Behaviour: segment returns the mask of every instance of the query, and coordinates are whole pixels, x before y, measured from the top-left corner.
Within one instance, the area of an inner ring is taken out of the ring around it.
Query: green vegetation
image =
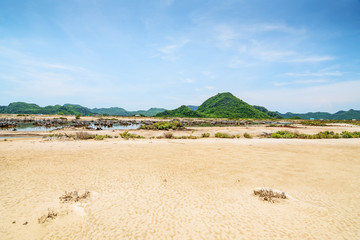
[[[202,138],[209,138],[210,137],[210,133],[202,133],[201,137],[202,135]]]
[[[346,138],[359,138],[360,136],[360,132],[350,132],[344,131],[341,133],[335,133],[332,131],[328,131],[320,132],[316,134],[302,134],[286,131],[277,131],[277,132],[270,135],[271,138],[291,138],[310,139],[317,139]]]
[[[327,112],[310,112],[302,114],[298,113],[294,113],[288,112],[284,114],[279,113],[283,118],[292,119],[293,117],[297,117],[303,119],[308,119],[312,118],[317,119],[339,120],[348,120],[355,119],[360,120],[360,110],[355,110],[351,109],[347,111],[339,111],[333,114],[331,114]]]
[[[68,115],[91,115],[92,113],[90,109],[80,106],[81,105],[66,104],[62,106],[60,105],[41,107],[35,104],[31,104],[23,102],[13,102],[15,103],[11,103],[7,106],[2,106],[0,109],[0,113],[17,114],[53,114],[62,113]]]
[[[134,138],[142,138],[142,139],[146,137],[134,134],[129,133],[129,131],[125,130],[127,131],[125,131],[122,133],[120,133],[121,138],[123,138],[127,140],[131,138],[133,139]]]
[[[246,138],[252,138],[252,136],[250,134],[246,133],[245,133],[242,135]]]
[[[151,125],[143,125],[139,128],[141,129],[154,130],[167,130],[171,129],[173,130],[184,129],[184,127],[180,122],[176,121],[168,122],[160,121],[155,123],[154,123]]]
[[[327,126],[327,125],[324,121],[318,120],[304,120],[306,121],[301,121],[302,126],[303,125],[310,126]]]
[[[253,107],[262,112],[268,115],[273,118],[280,119],[284,118],[281,116],[276,112],[270,111],[264,107],[260,106],[253,105]]]
[[[217,132],[216,134],[215,132],[215,137],[218,138],[234,138],[237,136],[233,135],[230,135],[226,133]]]
[[[157,114],[158,113],[165,111],[165,109],[161,108],[151,108],[148,110],[128,111],[122,108],[116,107],[111,107],[109,108],[97,108],[91,109],[92,112],[98,114],[100,114],[106,116],[132,116],[136,115],[147,116],[153,116]]]
[[[112,138],[112,136],[108,135],[95,135],[94,140],[102,140],[106,138]]]
[[[197,118],[206,117],[206,116],[202,114],[192,110],[188,107],[184,105],[182,105],[182,106],[176,109],[172,110],[167,110],[163,112],[159,113],[154,116],[158,117],[182,117]]]
[[[204,114],[209,117],[220,118],[272,118],[264,113],[256,109],[250,105],[243,101],[237,98],[230,93],[220,93],[212,97],[207,100],[202,104],[199,107],[196,111],[200,113]]]
[[[103,115],[108,116],[131,116],[131,114],[124,109],[123,108],[115,107],[112,107],[108,108],[94,108],[90,110],[94,113]]]
[[[208,99],[194,111],[188,107],[184,105],[174,110],[165,111],[156,115],[156,117],[193,117],[197,118],[201,117],[205,118],[230,118],[234,119],[241,118],[249,118],[266,119],[273,118],[241,100],[237,98],[230,93],[220,93]]]

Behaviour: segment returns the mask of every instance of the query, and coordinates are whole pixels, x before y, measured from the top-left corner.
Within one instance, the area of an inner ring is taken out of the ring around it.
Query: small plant
[[[94,139],[95,137],[95,135],[91,134],[90,134],[87,132],[76,132],[76,134],[75,139],[84,140],[90,139]]]
[[[138,135],[137,135],[129,133],[129,131],[127,130],[122,133],[120,133],[121,138],[123,138],[127,140],[131,138],[142,138],[142,139],[146,137]]]
[[[72,191],[74,192],[66,192],[61,196],[59,198],[62,203],[75,202],[82,201],[80,200],[86,199],[90,197],[90,193],[89,191],[85,191],[82,195],[79,195],[77,191]]]
[[[246,133],[245,133],[242,135],[246,138],[252,138],[252,136],[250,134]]]
[[[48,221],[56,218],[57,217],[57,213],[52,210],[48,209],[48,213],[39,218],[38,219],[38,223],[41,224],[42,224]]]
[[[285,199],[287,198],[285,192],[281,192],[273,191],[272,189],[260,188],[262,189],[258,189],[254,190],[254,195],[258,195],[260,199],[264,200],[262,201],[267,201],[273,203],[275,202],[275,199]]]
[[[94,139],[95,140],[102,140],[107,136],[103,135],[96,135]]]
[[[80,119],[81,116],[80,115],[76,115],[75,118],[76,119]]]
[[[216,134],[215,132],[215,137],[218,138],[235,138],[235,135],[230,135],[226,133],[217,132]]]
[[[184,128],[183,124],[177,121],[168,122],[162,121],[158,121],[160,122],[156,122],[151,125],[143,125],[139,128],[141,129],[154,130],[167,130],[171,129],[173,130],[184,129]]]
[[[168,132],[167,132],[163,134],[164,136],[164,138],[166,138],[170,139],[174,137],[173,134],[174,133]]]
[[[210,137],[210,133],[202,133],[201,137],[204,138],[209,138]]]

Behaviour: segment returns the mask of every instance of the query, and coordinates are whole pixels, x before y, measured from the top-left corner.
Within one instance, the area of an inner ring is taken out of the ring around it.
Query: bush
[[[164,136],[164,137],[169,139],[173,138],[173,133],[167,132],[163,134]]]
[[[202,133],[202,136],[201,134],[202,138],[206,138],[210,137],[210,133]]]
[[[177,121],[170,122],[158,121],[160,122],[156,122],[151,125],[143,125],[139,128],[141,129],[154,130],[167,130],[171,129],[173,130],[184,129],[184,127],[181,123]]]
[[[96,135],[94,139],[95,140],[103,140],[105,137],[105,135]]]
[[[226,133],[217,132],[216,134],[215,132],[215,137],[218,138],[235,138],[235,136],[234,135],[230,135]]]
[[[121,138],[123,138],[127,140],[131,138],[143,138],[141,139],[146,138],[142,136],[129,133],[129,131],[127,130],[122,133],[120,133]]]
[[[75,118],[76,119],[80,119],[80,115],[76,115]]]
[[[246,138],[252,138],[252,136],[250,134],[246,133],[245,133],[242,135]]]
[[[95,135],[91,134],[90,134],[87,132],[76,132],[76,134],[75,139],[84,140],[91,139],[95,138]]]

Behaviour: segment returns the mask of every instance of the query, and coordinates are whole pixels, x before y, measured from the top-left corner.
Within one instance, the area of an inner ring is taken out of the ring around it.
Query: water
[[[16,128],[17,131],[31,132],[46,131],[50,131],[59,128],[60,128],[61,130],[62,126],[49,127],[41,126],[35,126],[32,124],[28,124],[20,123]],[[141,125],[139,124],[134,124],[130,125],[113,125],[112,127],[108,127],[102,126],[100,127],[104,130],[110,130],[115,129],[119,130],[132,129],[136,129]],[[0,131],[11,131],[14,129],[12,128],[7,128],[9,129],[1,128],[0,127]],[[95,129],[96,129],[96,125],[92,124],[90,126]]]

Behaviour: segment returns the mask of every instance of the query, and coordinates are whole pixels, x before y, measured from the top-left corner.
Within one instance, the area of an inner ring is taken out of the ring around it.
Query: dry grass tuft
[[[59,197],[60,201],[64,203],[71,202],[77,202],[81,200],[86,199],[91,196],[89,191],[84,192],[82,195],[79,195],[77,191],[72,191],[74,192],[66,192],[61,196]]]
[[[287,198],[285,192],[278,192],[271,189],[261,188],[262,189],[258,189],[254,190],[254,195],[258,195],[260,199],[264,200],[262,201],[267,201],[273,203],[274,203],[276,199],[285,199]]]
[[[48,209],[48,213],[44,215],[39,218],[38,219],[38,223],[41,224],[42,224],[48,221],[56,218],[57,217],[57,213],[52,210]]]

